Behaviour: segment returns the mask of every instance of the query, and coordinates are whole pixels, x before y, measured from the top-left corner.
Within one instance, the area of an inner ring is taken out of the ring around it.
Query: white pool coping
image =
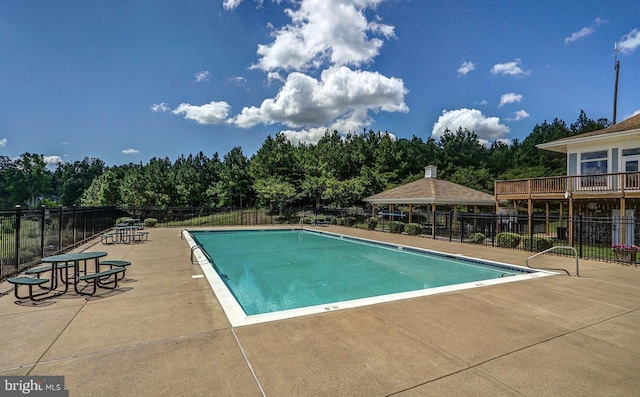
[[[520,281],[554,275],[558,273],[534,269],[533,273],[531,268],[488,260],[471,257],[460,254],[452,254],[420,248],[343,235],[324,231],[306,230],[313,232],[372,243],[385,245],[427,253],[467,259],[499,266],[521,269],[532,272],[516,276],[485,280],[405,292],[319,305],[248,316],[219,276],[201,249],[193,239],[189,231],[184,229],[181,236],[187,241],[192,251],[192,259],[196,259],[222,307],[229,321],[233,327],[238,327],[286,319],[332,311],[365,306],[369,305],[438,294],[480,287]]]

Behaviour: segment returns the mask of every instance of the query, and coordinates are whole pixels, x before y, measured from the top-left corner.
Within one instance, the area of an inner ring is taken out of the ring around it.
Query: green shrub
[[[496,246],[502,248],[516,248],[520,244],[521,238],[520,234],[508,232],[504,232],[496,235]]]
[[[343,217],[340,217],[336,218],[336,224],[339,226],[344,226],[345,224],[345,218]]]
[[[355,225],[356,223],[356,218],[351,216],[349,216],[345,218],[345,226],[351,227]]]
[[[154,227],[157,225],[158,221],[156,218],[147,218],[143,220],[145,225],[150,227]]]
[[[550,238],[534,236],[531,240],[529,236],[524,236],[522,239],[522,244],[525,249],[529,250],[530,246],[533,252],[540,252],[550,248],[553,246],[553,242]]]
[[[375,217],[370,217],[367,222],[367,226],[368,230],[375,230],[377,226],[378,222],[378,219]]]
[[[130,217],[119,217],[121,218],[117,218],[115,223],[117,224],[124,223],[131,223],[129,222],[133,219]]]
[[[404,223],[399,221],[390,221],[388,224],[390,233],[402,233],[404,230]]]
[[[407,234],[416,236],[423,233],[423,226],[419,224],[415,223],[409,223],[404,226],[404,230]]]
[[[469,237],[469,241],[472,243],[478,244],[482,244],[486,238],[486,237],[484,234],[480,233],[472,233]]]

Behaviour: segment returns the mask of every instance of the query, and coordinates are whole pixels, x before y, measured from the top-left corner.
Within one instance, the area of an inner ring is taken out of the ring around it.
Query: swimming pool
[[[399,299],[526,278],[541,275],[537,271],[516,266],[433,252],[414,248],[359,239],[331,233],[298,229],[280,230],[263,230],[190,231],[188,235],[192,247],[202,247],[213,261],[213,266],[204,254],[198,259],[209,281],[231,322],[235,326]],[[197,258],[200,249],[194,249]]]

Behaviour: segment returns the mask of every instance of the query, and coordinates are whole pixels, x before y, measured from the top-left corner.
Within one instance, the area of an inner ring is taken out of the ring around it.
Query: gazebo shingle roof
[[[479,205],[495,205],[495,196],[447,181],[441,180],[434,178],[423,178],[413,182],[367,197],[362,201],[378,204],[444,204],[451,205],[456,204]]]

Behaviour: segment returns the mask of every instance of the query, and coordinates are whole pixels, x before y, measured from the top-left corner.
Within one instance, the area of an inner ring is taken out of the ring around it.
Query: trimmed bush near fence
[[[367,229],[370,230],[375,230],[376,228],[378,223],[378,219],[375,217],[370,217],[367,221]]]
[[[390,233],[402,233],[404,230],[404,223],[399,221],[391,221],[387,223],[389,228]]]
[[[530,245],[533,252],[540,252],[550,248],[553,246],[553,240],[546,237],[542,237],[534,236],[531,240],[529,236],[524,236],[522,239],[522,244],[524,249],[529,250]]]
[[[120,217],[116,219],[116,224],[127,223],[131,222],[132,218],[130,217]]]
[[[503,248],[516,248],[520,243],[522,239],[520,235],[516,233],[507,232],[503,232],[496,235],[496,246]]]
[[[145,225],[150,227],[154,227],[157,225],[158,221],[156,218],[147,218],[143,220]]]
[[[407,234],[416,236],[422,233],[424,229],[422,225],[415,223],[409,223],[405,225],[404,230]]]
[[[469,237],[469,242],[477,244],[482,244],[486,238],[486,236],[482,233],[472,233]]]

